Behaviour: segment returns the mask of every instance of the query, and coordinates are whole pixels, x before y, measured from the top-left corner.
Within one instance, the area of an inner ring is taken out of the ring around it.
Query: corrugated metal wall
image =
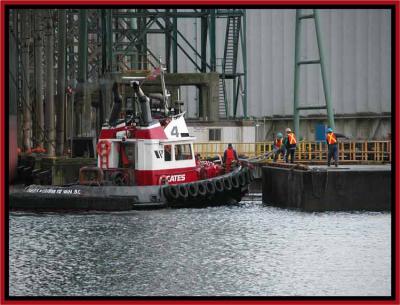
[[[349,114],[371,112],[377,113],[390,112],[391,94],[390,90],[391,82],[390,68],[391,64],[391,18],[389,10],[375,10],[370,9],[356,10],[341,10],[320,10],[321,29],[331,95],[335,114]],[[257,116],[261,113],[268,116],[275,115],[293,115],[294,38],[295,18],[295,10],[247,10],[248,92],[249,115]],[[324,97],[322,87],[322,81],[319,65],[301,66],[300,87],[300,105],[307,105],[324,104]],[[300,55],[302,59],[314,59],[318,58],[314,23],[312,18],[302,21],[302,34]],[[304,115],[312,113],[322,113],[322,111],[303,111]]]
[[[320,9],[321,31],[330,87],[330,92],[335,114],[382,113],[391,111],[391,17],[390,10],[374,9]],[[293,114],[294,41],[295,19],[295,9],[248,9],[246,13],[247,17],[247,60],[248,82],[248,115],[257,117]],[[300,105],[324,105],[321,74],[319,65],[301,66],[300,87]],[[314,59],[318,58],[314,23],[312,19],[302,21],[302,46],[300,52],[302,59]],[[200,50],[200,21],[193,19],[181,20],[178,23],[179,30]],[[182,97],[187,101],[186,108],[190,117],[197,116],[198,102],[195,88],[182,88]],[[217,19],[217,57],[223,56],[225,28],[226,19]],[[178,66],[179,72],[194,72],[193,66],[180,49],[178,55],[179,59]],[[160,56],[164,57],[164,40],[155,38],[151,39],[152,50],[157,50]],[[310,110],[301,112],[302,115],[324,113],[322,110]],[[240,104],[239,111],[241,116],[242,109]],[[193,55],[192,50],[185,50]],[[217,58],[217,65],[222,62]],[[231,94],[232,88],[227,92]]]

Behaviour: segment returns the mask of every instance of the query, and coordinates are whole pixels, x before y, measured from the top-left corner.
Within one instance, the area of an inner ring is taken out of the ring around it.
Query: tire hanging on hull
[[[207,189],[205,183],[206,182],[199,182],[197,183],[198,185],[198,194],[201,196],[205,196],[207,193]]]
[[[238,175],[232,175],[234,176],[230,176],[230,178],[232,185],[233,188],[239,188],[240,184],[239,185],[239,180]]]
[[[224,191],[224,185],[222,179],[215,179],[217,180],[213,180],[214,186],[217,193],[220,193]]]
[[[188,184],[187,185],[188,193],[191,198],[195,198],[198,197],[199,191],[199,187],[197,183],[190,183]]]
[[[177,200],[179,197],[179,190],[177,186],[178,185],[168,185],[163,188],[164,194],[168,200]]]
[[[231,177],[224,177],[223,180],[223,182],[225,190],[229,191],[232,190],[232,182],[230,178]]]

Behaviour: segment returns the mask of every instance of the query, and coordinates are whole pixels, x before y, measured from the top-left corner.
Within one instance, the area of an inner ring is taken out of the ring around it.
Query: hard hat
[[[228,147],[232,147],[232,144],[230,143],[229,142]]]
[[[277,138],[283,138],[283,137],[282,133],[278,132],[277,134]]]
[[[285,132],[288,133],[286,132],[291,132],[291,129],[290,128],[286,128]]]
[[[332,128],[328,128],[327,131],[329,133],[333,132],[333,129]]]

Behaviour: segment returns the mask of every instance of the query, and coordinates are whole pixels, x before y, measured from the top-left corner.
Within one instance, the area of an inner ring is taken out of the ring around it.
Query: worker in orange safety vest
[[[334,159],[335,163],[335,167],[338,167],[338,147],[337,143],[338,143],[336,135],[333,132],[332,128],[328,128],[327,130],[326,141],[328,145],[328,159],[327,163],[328,167],[330,166],[330,162],[332,158]]]
[[[286,148],[286,151],[285,160],[287,164],[289,161],[289,156],[290,158],[290,163],[294,163],[296,146],[297,142],[295,135],[291,130],[290,128],[286,128],[286,133],[287,135],[284,140],[284,144]]]
[[[231,143],[229,143],[227,148],[224,153],[224,157],[223,159],[225,166],[225,170],[226,172],[230,172],[232,164],[232,163],[234,160],[238,161],[237,153],[236,152],[233,148]]]
[[[274,140],[273,149],[274,156],[273,161],[276,162],[280,154],[281,154],[284,159],[286,148],[284,144],[283,143],[283,136],[281,132],[278,132],[277,135],[276,139]]]

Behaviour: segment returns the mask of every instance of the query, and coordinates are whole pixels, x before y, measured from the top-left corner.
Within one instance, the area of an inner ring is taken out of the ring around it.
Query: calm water
[[[340,296],[344,295],[365,296],[388,296],[391,292],[391,214],[384,213],[305,213],[262,206],[258,203],[247,202],[239,206],[198,209],[171,209],[106,213],[39,214],[16,212],[10,214],[10,295],[15,296],[168,296],[274,296],[278,295],[289,296]]]

